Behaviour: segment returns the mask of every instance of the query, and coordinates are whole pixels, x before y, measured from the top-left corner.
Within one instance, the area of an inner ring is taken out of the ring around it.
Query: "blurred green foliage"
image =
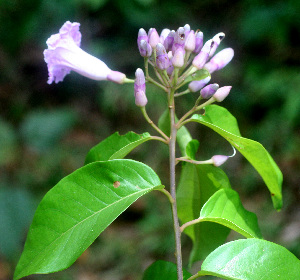
[[[122,86],[108,83],[91,81],[74,73],[66,77],[64,82],[57,85],[47,85],[47,67],[43,60],[43,50],[46,46],[45,42],[50,35],[56,33],[66,20],[81,22],[82,48],[105,61],[112,69],[124,72],[129,77],[134,77],[135,68],[143,66],[143,59],[137,54],[136,39],[138,29],[154,27],[160,30],[166,27],[174,29],[187,23],[194,29],[202,29],[206,40],[222,30],[227,35],[220,48],[232,46],[236,52],[233,61],[222,71],[214,73],[212,81],[224,85],[233,85],[233,90],[223,105],[238,119],[242,135],[262,143],[273,156],[284,173],[284,210],[280,213],[273,212],[270,200],[261,180],[249,165],[237,155],[224,166],[234,189],[241,193],[247,209],[257,213],[264,236],[285,246],[299,257],[300,253],[299,217],[300,123],[300,81],[299,77],[300,57],[299,39],[300,35],[300,2],[296,0],[256,0],[214,1],[152,0],[83,0],[24,0],[0,0],[0,228],[0,280],[6,280],[11,276],[18,257],[37,201],[64,176],[83,165],[86,154],[91,147],[114,132],[126,133],[129,129],[141,134],[149,129],[134,104],[132,85]],[[170,213],[165,201],[148,197],[136,204],[118,220],[121,225],[114,224],[78,261],[75,267],[58,274],[56,279],[134,279],[139,278],[146,267],[157,258],[172,259],[172,252],[169,245],[172,241],[172,231],[168,231],[166,218]],[[194,137],[200,139],[200,157],[204,159],[216,153],[230,154],[232,148],[205,127],[199,131],[194,131]],[[168,162],[164,159],[167,152],[161,145],[154,148],[146,143],[141,150],[134,152],[134,157],[144,161],[157,170],[166,183]],[[162,93],[156,93],[150,85],[147,89],[149,113],[157,121],[166,101]],[[188,109],[197,96],[190,95],[180,100],[180,107]],[[33,278],[35,279],[53,279],[52,275]],[[184,248],[190,249],[190,241],[185,239]],[[138,232],[132,224],[138,220]],[[143,251],[138,251],[136,237]]]

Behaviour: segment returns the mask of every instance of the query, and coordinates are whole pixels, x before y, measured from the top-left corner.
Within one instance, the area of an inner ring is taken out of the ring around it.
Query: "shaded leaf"
[[[240,136],[238,126],[236,120],[225,108],[216,105],[212,105],[205,107],[205,115],[192,115],[192,121],[203,124],[212,129],[223,137],[237,149],[252,165],[256,169],[263,179],[270,191],[274,207],[278,210],[280,210],[282,206],[282,195],[281,191],[282,181],[282,173],[270,155],[260,143]]]
[[[218,191],[207,201],[201,210],[200,215],[200,222],[208,221],[218,223],[238,232],[239,233],[248,238],[262,238],[260,230],[258,226],[257,218],[255,214],[246,210],[243,206],[240,200],[238,193],[232,189],[226,188]]]
[[[130,160],[114,160],[105,162],[94,162],[79,169],[63,179],[45,195],[38,207],[28,234],[24,250],[16,269],[14,279],[18,279],[31,274],[55,272],[69,267],[99,235],[109,225],[136,200],[143,195],[155,189],[163,188],[159,178],[151,168],[141,163]]]
[[[141,144],[151,139],[150,133],[137,134],[133,132],[129,132],[125,135],[121,135],[117,132],[107,138],[91,149],[87,155],[85,163],[86,164],[97,161],[103,161],[115,159],[122,159],[135,148]]]
[[[249,280],[290,279],[300,279],[300,261],[290,252],[286,248],[274,243],[260,239],[251,238],[251,239],[233,241],[225,244],[214,251],[205,259],[201,267],[201,271],[197,275],[213,275],[224,279],[241,280]]]
[[[190,141],[186,147],[186,156],[190,159],[195,160],[195,156],[200,144],[198,140],[194,139]]]
[[[230,183],[225,173],[219,168],[209,165],[196,165],[189,163],[185,163],[183,166],[177,191],[177,199],[178,215],[182,223],[185,223],[198,218],[202,207],[211,196],[217,191],[223,188],[230,188]],[[225,242],[226,238],[230,231],[229,229],[219,224],[206,222],[187,227],[184,232],[193,240],[193,248],[190,257],[190,264],[196,261],[204,259],[209,253]]]
[[[173,280],[177,280],[177,267],[175,263],[159,260],[150,265],[145,271],[143,276],[143,280],[159,280],[164,279]],[[184,269],[183,270],[183,279],[186,280],[193,275],[189,273],[189,272]]]

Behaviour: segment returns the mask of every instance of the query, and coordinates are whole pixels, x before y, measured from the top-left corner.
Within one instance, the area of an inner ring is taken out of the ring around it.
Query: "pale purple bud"
[[[108,74],[107,79],[109,81],[111,81],[116,83],[123,84],[126,78],[126,75],[123,73],[116,71],[112,71]]]
[[[180,48],[184,49],[185,37],[185,29],[182,27],[180,27],[176,32],[174,38],[174,42],[172,47],[172,51],[174,55],[176,51],[176,50]]]
[[[157,44],[160,42],[160,39],[158,34],[155,28],[150,28],[149,32],[148,33],[149,43],[152,48],[155,49]]]
[[[225,34],[223,32],[219,32],[221,33],[216,34],[212,39],[214,43],[214,44],[210,52],[209,57],[212,57],[213,56],[221,41],[225,38]]]
[[[144,91],[139,91],[135,93],[135,104],[139,107],[145,107],[148,101]]]
[[[219,88],[213,96],[214,99],[218,102],[222,102],[228,95],[229,94],[232,87],[233,86],[226,86]]]
[[[139,91],[141,91],[145,92],[146,90],[146,84],[145,77],[144,73],[142,69],[138,68],[135,73],[136,78],[135,80],[134,87],[134,91],[135,93]]]
[[[167,51],[171,51],[172,49],[173,44],[175,35],[175,31],[173,29],[168,35],[166,38],[164,42],[164,46],[166,50]]]
[[[152,49],[150,45],[147,41],[143,40],[141,40],[139,49],[141,56],[146,57],[150,57],[152,53]]]
[[[140,43],[143,39],[144,40],[148,42],[148,36],[146,32],[143,28],[140,28],[138,34],[137,43],[139,48],[140,47]]]
[[[145,93],[146,88],[145,83],[145,78],[144,73],[142,69],[138,68],[136,71],[135,75],[136,77],[134,85],[134,89],[135,103],[137,106],[142,107],[146,106],[147,102],[148,102]]]
[[[164,44],[164,42],[170,32],[170,29],[164,28],[166,29],[163,29],[160,35],[160,43],[163,44]]]
[[[213,165],[217,167],[223,164],[228,160],[229,156],[221,155],[216,155],[211,158],[211,159],[213,163]]]
[[[214,43],[212,40],[213,39],[209,39],[204,45],[200,52],[194,59],[192,63],[194,67],[195,67],[198,69],[202,69],[206,63],[209,57],[209,54]]]
[[[209,76],[204,79],[197,81],[191,81],[193,82],[189,83],[189,87],[188,85],[190,91],[195,92],[199,91],[202,88],[210,81],[211,77]]]
[[[191,29],[189,24],[185,24],[183,28],[184,28],[186,32],[189,32]]]
[[[218,53],[207,63],[206,63],[204,67],[211,73],[212,73],[225,67],[232,59],[234,55],[234,50],[231,48],[227,48],[225,49],[224,49]]]
[[[108,80],[108,75],[110,75],[112,71],[104,62],[93,56],[87,53],[80,48],[81,36],[79,29],[80,24],[67,21],[60,29],[58,34],[52,35],[47,41],[48,49],[44,50],[44,58],[46,63],[47,63],[49,75],[48,84],[50,84],[54,81],[56,83],[63,81],[64,77],[71,72],[71,70],[91,79],[98,80]],[[120,76],[124,77],[124,73]],[[118,80],[119,83],[121,80]]]
[[[193,30],[191,31],[190,31],[186,39],[185,44],[185,49],[186,51],[190,51],[190,52],[194,51],[195,47],[195,42],[196,44],[195,39],[196,41],[195,36],[195,34]]]
[[[202,98],[207,99],[213,96],[219,88],[219,85],[215,83],[214,84],[210,84],[206,86],[200,91],[200,96],[201,94]]]
[[[175,53],[172,59],[172,64],[174,67],[175,68],[180,68],[184,65],[184,61],[185,53],[184,49],[180,48],[178,48]]]
[[[156,59],[156,63],[158,68],[162,70],[166,70],[169,66],[170,65],[170,61],[167,53],[164,47],[161,43],[158,43],[156,47],[157,52],[155,53],[157,54]]]
[[[171,76],[174,70],[174,67],[171,63],[170,65],[167,69],[167,72],[168,76]]]
[[[191,30],[191,29],[189,24],[185,24],[183,28],[184,28],[185,32],[185,38],[187,38]]]
[[[199,53],[203,46],[203,32],[200,31],[196,33],[195,38],[195,48],[193,52],[197,54]]]

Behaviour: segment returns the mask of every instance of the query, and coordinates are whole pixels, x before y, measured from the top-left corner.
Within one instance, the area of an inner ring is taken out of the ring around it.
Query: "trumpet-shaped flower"
[[[48,84],[50,84],[54,81],[56,83],[63,81],[64,77],[71,72],[71,70],[91,79],[98,80],[109,80],[118,83],[123,83],[126,78],[125,74],[116,71],[112,71],[104,62],[87,53],[80,48],[81,36],[79,29],[80,24],[67,21],[61,28],[58,33],[51,36],[47,41],[48,48],[44,52],[44,58],[48,66],[49,77]]]

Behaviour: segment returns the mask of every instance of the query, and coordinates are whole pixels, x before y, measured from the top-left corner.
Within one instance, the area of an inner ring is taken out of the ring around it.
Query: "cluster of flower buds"
[[[187,23],[184,27],[179,27],[177,30],[163,29],[160,36],[155,28],[151,28],[148,33],[142,28],[138,32],[137,44],[141,56],[145,58],[160,74],[165,71],[170,79],[173,77],[176,69],[180,69],[181,72],[188,69],[191,71],[182,79],[186,79],[188,75],[192,75],[199,70],[206,69],[210,74],[225,67],[230,62],[234,55],[233,49],[229,48],[224,49],[215,55],[215,52],[226,35],[222,32],[216,34],[213,38],[208,40],[204,43],[203,39],[204,37],[202,32],[198,30],[193,31]],[[208,84],[211,78],[209,75],[206,78],[198,80],[192,79],[188,86],[189,92],[196,92],[200,90],[200,96],[204,99],[208,99],[214,97],[214,101],[221,102],[229,93],[231,87],[221,87],[220,89],[218,84]]]

